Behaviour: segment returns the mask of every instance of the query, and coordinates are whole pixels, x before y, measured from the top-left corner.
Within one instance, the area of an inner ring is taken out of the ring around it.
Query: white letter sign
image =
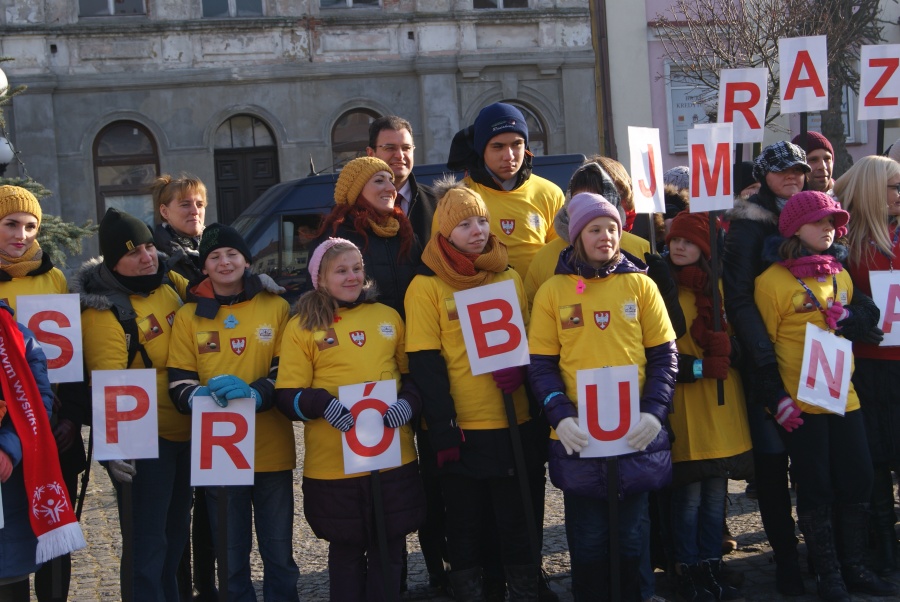
[[[720,71],[718,112],[717,123],[733,123],[733,137],[735,143],[750,143],[763,142],[764,128],[766,120],[767,72],[765,68],[750,68],[746,69],[724,69]]]
[[[383,417],[389,407],[397,402],[397,385],[395,380],[387,380],[339,387],[339,400],[354,416],[354,427],[342,435],[344,470],[347,475],[396,467],[401,465],[400,437],[397,429],[384,426]]]
[[[873,300],[881,312],[881,322],[879,326],[884,333],[884,339],[879,346],[900,346],[900,272],[880,271],[871,271],[870,276],[870,281]]]
[[[478,375],[509,367],[525,365],[529,363],[528,346],[521,310],[513,279],[503,281],[454,293],[455,301],[471,369],[473,375]]]
[[[825,409],[835,414],[844,415],[846,407],[851,376],[852,346],[851,342],[807,322],[803,359],[797,396],[799,400]]]
[[[227,407],[221,408],[208,396],[194,396],[192,403],[191,476],[191,486],[213,486],[254,485],[255,438],[255,403],[252,399],[244,398],[229,401]]]
[[[779,64],[781,107],[781,114],[828,110],[827,71],[827,49],[826,36],[815,36],[779,39]]]
[[[631,172],[635,211],[641,213],[665,212],[665,205],[663,187],[662,155],[660,142],[659,129],[628,126]]]
[[[81,323],[81,308],[78,294],[49,294],[45,295],[25,295],[17,297],[16,319],[30,328],[41,344],[48,360],[48,375],[51,383],[78,382],[84,380]]]
[[[95,370],[91,374],[92,392],[93,426],[95,437],[95,456],[97,460],[118,460],[158,458],[158,433],[156,371],[152,369],[135,369],[131,370]]]
[[[888,44],[884,45],[862,45],[861,50],[861,63],[858,117],[860,120],[893,119],[900,117],[900,71],[900,44]]]
[[[718,124],[698,125],[688,131],[689,162],[690,174],[690,212],[705,212],[732,208],[734,204],[732,186],[732,165],[733,147],[732,124]]]
[[[636,365],[629,365],[577,371],[577,383],[579,427],[589,434],[589,442],[586,448],[580,452],[580,457],[608,457],[633,453],[637,451],[626,443],[626,434],[639,422],[639,398],[638,369]]]

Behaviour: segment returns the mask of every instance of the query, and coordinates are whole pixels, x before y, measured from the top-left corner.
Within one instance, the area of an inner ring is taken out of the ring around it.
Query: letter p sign
[[[155,369],[134,370],[92,371],[92,394],[93,424],[95,435],[95,454],[98,460],[158,458],[157,390]]]
[[[507,367],[529,364],[528,347],[518,294],[512,279],[455,293],[454,295],[470,365],[473,375],[483,374]]]

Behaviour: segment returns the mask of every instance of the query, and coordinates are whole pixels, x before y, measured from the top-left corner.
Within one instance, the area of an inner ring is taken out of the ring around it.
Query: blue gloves
[[[262,397],[258,391],[241,379],[232,375],[220,375],[209,379],[208,384],[209,392],[216,404],[225,408],[230,400],[242,398],[253,398],[257,410],[261,407],[262,401]]]
[[[383,417],[383,422],[386,427],[391,428],[397,428],[409,422],[412,417],[412,409],[409,403],[404,398],[400,398],[392,405],[391,405]]]

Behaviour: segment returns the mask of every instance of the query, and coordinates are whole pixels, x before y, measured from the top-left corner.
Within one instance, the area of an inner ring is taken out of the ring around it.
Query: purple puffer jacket
[[[618,498],[631,494],[661,489],[671,483],[672,471],[669,434],[664,426],[645,451],[619,456]],[[560,441],[550,440],[549,465],[551,482],[565,493],[604,499],[608,496],[607,459],[597,458],[580,458],[579,454],[568,455]],[[640,412],[652,413],[665,426],[671,408],[677,370],[677,349],[674,340],[646,350],[645,380],[640,399]],[[544,408],[548,420],[554,428],[566,417],[577,418],[576,405],[565,395],[565,387],[559,369],[560,356],[532,355],[529,370],[529,381],[538,400],[546,400],[551,393],[561,393],[552,397]],[[623,251],[621,261],[605,270],[599,270],[576,264],[571,246],[561,253],[556,274],[570,274],[579,273],[586,279],[591,272],[595,278],[603,278],[611,274],[626,273],[643,273],[640,261]]]

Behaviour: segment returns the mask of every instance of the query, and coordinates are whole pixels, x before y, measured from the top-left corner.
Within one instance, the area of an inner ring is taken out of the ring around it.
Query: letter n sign
[[[807,322],[802,366],[800,374],[797,398],[801,401],[817,406],[839,415],[844,415],[847,402],[852,369],[852,345],[849,341]]]
[[[589,445],[580,453],[580,457],[605,457],[616,456],[636,452],[627,443],[625,437],[639,419],[639,392],[638,369],[636,365],[628,365],[578,371],[576,377],[577,383],[579,426],[589,434]]]
[[[499,282],[454,293],[457,310],[472,374],[478,375],[509,367],[525,365],[529,363],[528,346],[519,297],[513,279]]]

